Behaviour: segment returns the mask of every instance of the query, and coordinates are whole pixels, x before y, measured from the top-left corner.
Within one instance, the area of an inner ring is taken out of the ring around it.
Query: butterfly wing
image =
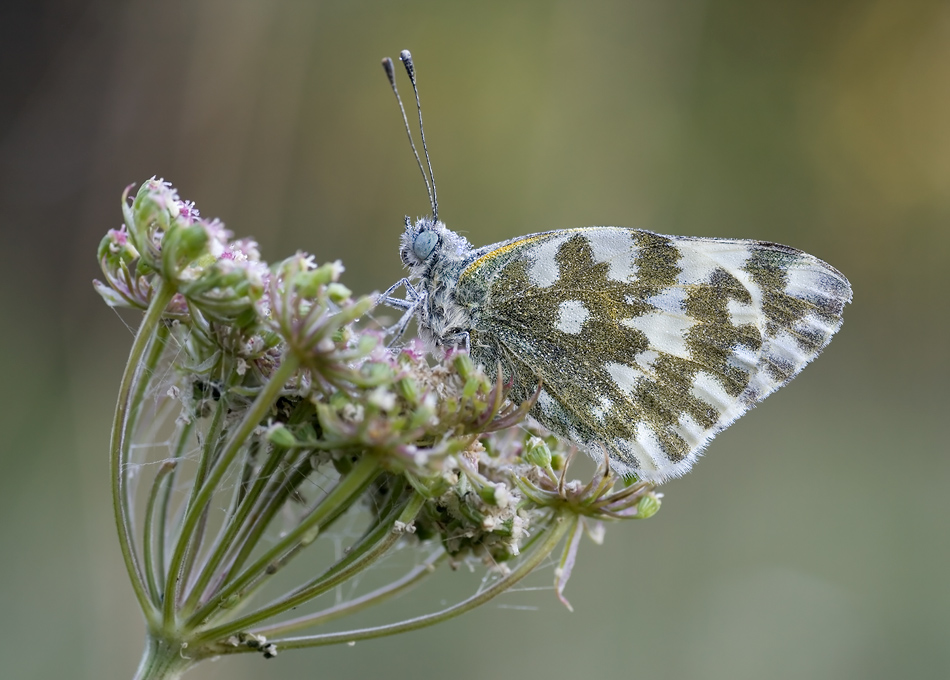
[[[790,380],[826,346],[841,324],[842,308],[851,298],[850,284],[835,268],[799,250],[767,242],[665,236],[639,230],[603,227],[550,232],[516,239],[489,249],[461,272],[456,290],[460,298],[478,297],[470,335],[472,356],[489,367],[499,362],[514,381],[513,399],[526,399],[542,383],[542,392],[532,414],[545,426],[599,456],[606,451],[616,472],[658,482],[685,473],[711,438],[760,401]]]

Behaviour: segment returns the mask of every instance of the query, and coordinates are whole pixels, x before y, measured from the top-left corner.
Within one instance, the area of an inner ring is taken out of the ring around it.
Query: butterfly
[[[791,379],[821,352],[841,326],[843,307],[853,298],[849,281],[832,266],[796,248],[763,241],[662,235],[650,231],[618,227],[589,227],[541,232],[478,248],[439,221],[433,179],[430,197],[434,215],[411,222],[407,216],[399,254],[410,275],[381,296],[385,304],[405,310],[393,333],[398,337],[412,318],[426,347],[435,355],[456,347],[466,348],[475,362],[491,369],[499,365],[516,403],[538,395],[530,415],[554,434],[569,439],[596,458],[607,455],[612,470],[623,476],[658,483],[688,472],[711,438]],[[418,100],[412,57],[406,50],[400,56],[409,73]],[[401,284],[408,291],[405,301],[391,295]],[[387,72],[395,91],[391,62]]]

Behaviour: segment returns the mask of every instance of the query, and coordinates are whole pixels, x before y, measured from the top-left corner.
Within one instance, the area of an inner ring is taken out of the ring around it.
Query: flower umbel
[[[147,626],[146,649],[137,678],[176,678],[203,658],[252,651],[269,658],[284,650],[379,637],[431,625],[472,609],[511,587],[547,559],[567,535],[554,586],[561,601],[583,529],[599,540],[603,520],[648,517],[659,508],[658,496],[647,483],[624,484],[602,466],[587,484],[566,477],[571,449],[522,420],[533,403],[512,404],[498,367],[477,367],[464,352],[432,364],[414,342],[398,350],[385,347],[383,333],[364,320],[376,296],[357,297],[339,281],[344,268],[338,261],[317,266],[312,256],[299,253],[268,267],[253,240],[234,240],[219,220],[206,220],[166,182],[152,178],[131,199],[123,195],[124,227],[107,232],[97,252],[105,279],[93,283],[108,305],[145,311],[120,387],[111,446],[112,490],[120,547]],[[474,561],[488,565],[496,574],[489,586],[447,609],[372,628],[288,637],[398,596],[419,583],[439,565]],[[373,590],[321,606],[321,598],[375,564],[399,544],[417,555],[403,574]],[[315,576],[287,584],[285,566],[306,554]],[[360,527],[342,555],[331,550],[341,526]],[[159,442],[168,442],[165,455],[143,456],[142,451],[159,451]],[[310,613],[290,612],[313,601]]]

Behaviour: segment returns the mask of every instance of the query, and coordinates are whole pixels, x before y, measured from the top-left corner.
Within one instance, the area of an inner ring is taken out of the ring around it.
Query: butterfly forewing
[[[512,398],[523,401],[543,385],[532,415],[555,433],[569,438],[599,457],[606,450],[616,471],[657,482],[686,472],[710,438],[791,378],[819,353],[841,325],[841,310],[852,294],[847,280],[831,266],[801,251],[767,242],[665,236],[642,230],[595,227],[531,235],[485,248],[460,271],[453,294],[456,302],[471,311],[469,338],[473,358],[489,367],[499,363],[514,383]]]

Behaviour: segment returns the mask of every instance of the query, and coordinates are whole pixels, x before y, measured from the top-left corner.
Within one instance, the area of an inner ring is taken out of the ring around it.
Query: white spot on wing
[[[623,391],[629,394],[635,390],[642,375],[640,371],[628,365],[615,362],[608,362],[605,367],[616,385]]]
[[[730,298],[727,302],[727,311],[732,325],[737,326],[752,324],[761,328],[764,320],[763,316],[750,304],[742,303]]]
[[[691,391],[692,396],[703,401],[716,409],[723,414],[729,411],[737,401],[727,393],[719,381],[712,374],[700,371],[695,375]]]
[[[742,396],[746,403],[756,403],[761,401],[781,386],[766,370],[761,369],[753,374],[747,387]]]
[[[737,273],[747,261],[751,252],[747,243],[739,241],[695,239],[697,240],[677,240],[676,244],[681,255],[678,265],[681,269],[677,282],[688,284],[707,283],[714,270],[721,268],[743,280]]]
[[[756,369],[758,361],[758,356],[757,352],[743,345],[737,345],[727,359],[727,364],[748,373],[752,373]]]
[[[787,270],[787,283],[785,292],[789,295],[799,298],[808,298],[816,293],[824,290],[828,287],[824,280],[827,279],[827,274],[820,269],[805,267],[797,267],[793,266]]]
[[[825,320],[814,314],[809,314],[798,322],[793,327],[793,331],[812,334],[817,333],[821,335],[823,339],[822,347],[829,341],[831,336],[836,332],[837,326],[830,324]]]
[[[677,282],[681,284],[695,284],[708,282],[714,270],[719,267],[718,263],[710,258],[704,250],[709,244],[702,241],[694,242],[689,241],[676,243],[681,257],[677,263],[681,270],[677,276]]]
[[[785,329],[769,340],[766,351],[769,357],[781,362],[786,362],[795,366],[795,373],[809,361],[814,355],[804,352],[799,346],[793,335],[786,330]]]
[[[542,389],[539,394],[538,403],[542,412],[549,416],[553,416],[556,412],[556,403],[552,396],[547,391]]]
[[[562,332],[575,335],[580,333],[583,327],[584,322],[590,317],[590,312],[582,302],[577,300],[567,300],[560,303],[558,310],[558,318],[554,326]]]
[[[626,458],[631,458],[637,461],[637,465],[635,469],[631,469],[632,472],[643,478],[654,478],[658,477],[656,464],[646,452],[640,442],[635,439],[629,440],[617,438],[613,443],[615,447],[625,454]]]
[[[692,452],[701,447],[707,440],[706,430],[688,414],[681,414],[677,424],[671,429],[677,434],[686,442]]]
[[[601,396],[599,400],[600,404],[592,408],[592,415],[599,421],[603,422],[604,416],[614,407],[614,402],[609,398],[605,396]]]
[[[557,282],[560,276],[559,267],[555,258],[560,246],[569,238],[568,234],[550,238],[529,250],[527,256],[530,262],[528,270],[528,277],[533,284],[539,287],[548,287]]]
[[[657,359],[659,358],[659,354],[656,350],[648,349],[636,355],[636,360],[639,366],[652,367]]]
[[[662,474],[662,470],[669,465],[669,461],[663,450],[655,431],[643,422],[639,422],[636,428],[636,438],[637,442],[650,459],[653,464],[651,467]],[[638,456],[641,460],[645,456]]]
[[[679,316],[661,312],[655,312],[632,318],[623,319],[620,324],[641,331],[646,336],[651,348],[680,357],[688,358],[689,354],[686,342],[686,332],[696,323],[687,316]]]
[[[837,325],[829,325],[826,321],[815,315],[808,315],[790,329],[783,330],[774,336],[767,337],[760,351],[756,369],[752,374],[749,384],[742,395],[743,403],[753,403],[761,401],[796,375],[808,363],[815,358],[824,346],[828,343],[840,324],[840,319]],[[816,332],[820,334],[819,347],[806,346],[802,349],[796,336],[796,332],[812,335]],[[774,377],[769,369],[770,365],[778,365],[788,372],[788,376],[783,379]]]
[[[683,314],[685,310],[685,302],[687,293],[686,289],[679,287],[668,287],[651,297],[646,299],[645,302],[658,309],[673,314]],[[628,303],[634,302],[628,298]]]
[[[594,230],[586,236],[591,249],[593,258],[596,263],[607,262],[609,266],[607,279],[621,282],[629,282],[636,275],[635,254],[637,250],[631,231],[620,229],[604,229],[600,230]]]
[[[740,240],[724,240],[720,241],[704,241],[703,250],[709,258],[715,261],[720,267],[733,274],[742,269],[748,261],[752,253],[752,242]]]

